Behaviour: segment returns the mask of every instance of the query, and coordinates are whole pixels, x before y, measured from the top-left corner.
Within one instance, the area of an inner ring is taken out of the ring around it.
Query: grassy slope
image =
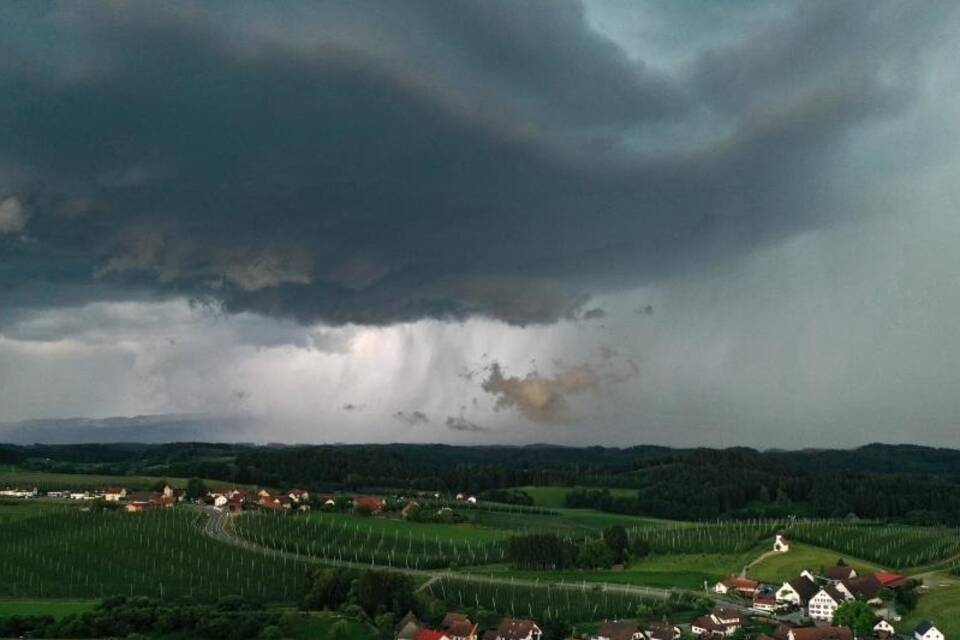
[[[776,583],[797,577],[803,569],[810,569],[816,573],[821,567],[834,565],[840,557],[844,557],[845,561],[860,573],[868,573],[883,569],[879,565],[855,558],[846,557],[835,551],[798,543],[793,543],[788,553],[771,556],[750,568],[748,574],[751,578],[763,581]]]
[[[93,609],[99,601],[92,600],[42,599],[0,599],[0,616],[23,615],[51,615],[56,618],[70,614],[81,613]]]
[[[522,514],[476,510],[461,510],[462,514],[475,524],[494,529],[508,531],[512,533],[523,531],[534,532],[548,532],[573,536],[596,535],[605,528],[617,524],[627,527],[642,525],[653,525],[668,522],[662,520],[606,513],[585,509],[562,509],[555,509],[558,513],[554,515]]]
[[[160,481],[165,481],[173,486],[181,488],[186,486],[188,478],[139,476],[119,476],[84,474],[62,474],[12,469],[8,467],[0,470],[0,486],[30,485],[45,490],[70,489],[84,490],[101,488],[109,486],[122,486],[130,490],[145,490]],[[206,485],[211,489],[232,487],[234,484],[212,480],[205,480]]]
[[[905,616],[903,620],[895,625],[899,633],[906,634],[911,633],[915,625],[922,620],[931,620],[944,633],[947,638],[955,638],[960,637],[960,586],[934,590],[921,596],[916,610]]]

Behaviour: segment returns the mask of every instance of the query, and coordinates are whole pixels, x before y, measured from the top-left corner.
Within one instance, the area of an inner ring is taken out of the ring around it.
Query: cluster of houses
[[[255,492],[243,489],[234,488],[228,491],[208,493],[208,499],[216,508],[234,513],[247,509],[258,507],[271,510],[295,510],[306,511],[310,509],[310,495],[308,491],[301,489],[292,489],[285,493],[274,493],[264,489]]]
[[[161,492],[128,492],[124,487],[110,487],[93,490],[52,490],[41,494],[38,488],[7,488],[0,490],[0,497],[14,497],[26,499],[39,497],[43,495],[49,498],[82,501],[102,500],[122,506],[126,511],[137,512],[152,508],[164,508],[171,507],[183,500],[183,491],[166,484]]]
[[[452,612],[446,614],[439,626],[435,629],[421,622],[411,611],[397,625],[396,640],[540,640],[543,631],[534,621],[526,619],[504,618],[498,627],[478,634],[478,625],[472,621],[465,614]]]
[[[849,640],[849,630],[842,627],[831,627],[835,612],[846,602],[857,600],[876,606],[883,605],[882,593],[886,589],[895,589],[904,585],[908,579],[902,575],[882,571],[861,575],[852,567],[839,564],[823,569],[823,575],[816,575],[808,570],[803,570],[798,577],[779,584],[766,584],[744,577],[734,577],[715,583],[714,592],[721,595],[735,595],[750,601],[750,609],[762,613],[772,613],[801,610],[818,626],[815,633],[806,629],[791,629],[783,624],[782,640]],[[731,635],[739,629],[736,612],[732,611],[720,615],[716,613],[700,618],[693,634],[719,637]],[[915,640],[944,640],[943,634],[931,623],[923,622],[914,631]],[[895,636],[896,630],[891,621],[881,618],[874,627],[874,635],[881,640],[886,640]],[[782,533],[775,537],[773,550],[780,553],[789,552],[790,542]]]

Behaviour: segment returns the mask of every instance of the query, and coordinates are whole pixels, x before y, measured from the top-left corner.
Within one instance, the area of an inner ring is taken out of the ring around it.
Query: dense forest
[[[472,447],[397,444],[377,445],[267,446],[197,443],[178,443],[161,445],[45,445],[0,447],[0,463],[47,471],[199,477],[276,487],[302,486],[317,490],[379,490],[392,488],[450,492],[468,491],[491,499],[522,503],[528,500],[523,493],[505,489],[526,485],[549,485],[581,487],[568,495],[568,505],[680,519],[698,519],[800,516],[854,516],[923,523],[960,521],[960,451],[905,445],[871,445],[851,450],[759,451],[747,448],[715,449],[674,449],[650,446],[623,448],[576,448],[541,445]],[[628,489],[609,493],[604,488]]]

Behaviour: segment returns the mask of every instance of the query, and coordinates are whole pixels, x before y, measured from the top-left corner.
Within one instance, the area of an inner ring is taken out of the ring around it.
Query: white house
[[[882,619],[874,625],[873,630],[876,636],[882,639],[892,637],[895,633],[895,629],[886,619]]]
[[[19,487],[15,488],[6,488],[0,491],[0,496],[6,497],[27,498],[36,497],[39,493],[37,488],[30,488]]]
[[[86,491],[82,492],[71,492],[68,497],[72,500],[92,500],[97,497]]]
[[[810,570],[805,569],[801,571],[800,576],[806,578],[812,582],[816,584],[816,577]]]
[[[220,508],[226,506],[229,501],[229,499],[226,495],[222,494],[215,494],[214,499],[214,506]]]
[[[914,636],[915,640],[945,640],[945,635],[929,621],[923,621],[914,628]]]
[[[743,622],[742,615],[737,611],[729,609],[716,609],[710,614],[698,617],[691,622],[691,633],[696,636],[719,637],[725,637],[734,635],[741,627]]]
[[[470,496],[467,498],[467,502],[471,504],[476,504],[477,502],[477,498],[474,496]]]
[[[808,615],[816,621],[832,622],[834,614],[837,608],[849,599],[846,595],[829,585],[821,589],[812,597],[808,603]]]
[[[789,551],[790,547],[790,543],[788,538],[782,533],[778,533],[775,537],[773,548],[774,551],[784,553]]]
[[[815,582],[803,574],[798,578],[794,579],[784,583],[777,591],[775,595],[777,602],[790,605],[802,606],[807,604],[812,597],[818,592],[818,588]]]
[[[107,501],[112,502],[116,502],[126,497],[127,493],[126,488],[108,488],[103,490],[103,498]]]

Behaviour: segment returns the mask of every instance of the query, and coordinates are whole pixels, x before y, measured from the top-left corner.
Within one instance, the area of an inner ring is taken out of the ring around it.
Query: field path
[[[779,554],[780,552],[773,550],[768,550],[752,560],[746,565],[742,569],[740,573],[740,578],[746,578],[749,569],[768,558]]]
[[[669,599],[672,593],[682,592],[703,597],[703,592],[678,589],[670,590],[636,585],[614,584],[595,582],[557,582],[467,573],[460,573],[444,570],[419,570],[321,558],[265,547],[235,535],[232,531],[232,519],[239,516],[229,514],[212,507],[204,507],[203,512],[209,516],[203,528],[204,532],[211,537],[226,543],[251,551],[274,557],[326,566],[333,566],[358,569],[375,569],[402,573],[425,581],[417,590],[427,588],[431,584],[443,578],[447,578],[492,584],[532,586],[542,586],[549,583],[553,588],[567,588],[581,591],[586,588],[599,588],[606,592],[623,594],[646,598]],[[742,603],[710,594],[712,598],[725,606],[743,611],[748,610]]]

